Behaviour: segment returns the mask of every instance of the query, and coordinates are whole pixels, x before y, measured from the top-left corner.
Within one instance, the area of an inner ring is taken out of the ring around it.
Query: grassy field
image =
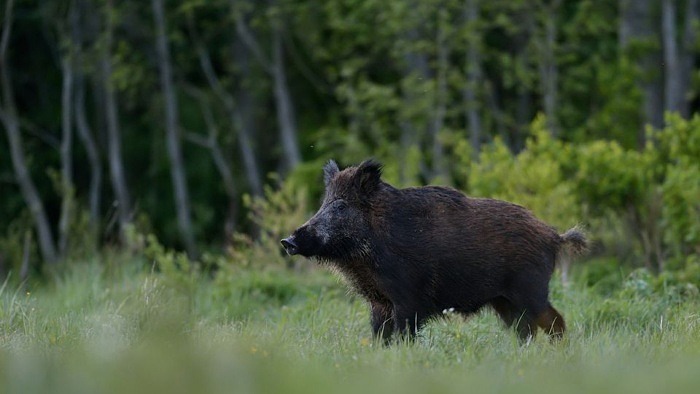
[[[662,284],[651,286],[644,275],[611,274],[604,285],[588,286],[583,272],[574,273],[576,280],[566,288],[553,281],[553,303],[566,316],[570,332],[562,343],[551,345],[542,334],[527,345],[520,345],[512,331],[504,330],[494,314],[488,310],[466,320],[453,315],[431,322],[417,342],[380,346],[371,341],[366,307],[360,299],[348,294],[343,284],[326,271],[290,272],[278,269],[223,269],[215,277],[156,272],[140,258],[114,256],[77,264],[38,287],[30,283],[21,289],[7,284],[0,289],[0,393],[135,393],[139,392],[190,393],[322,393],[337,392],[432,393],[449,392],[510,393],[589,393],[622,392],[651,393],[700,392],[700,301],[696,288]]]

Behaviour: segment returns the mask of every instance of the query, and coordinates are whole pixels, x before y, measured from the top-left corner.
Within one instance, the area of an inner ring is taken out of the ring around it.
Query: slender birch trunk
[[[2,105],[0,105],[0,119],[5,129],[9,142],[11,160],[17,181],[24,199],[29,209],[33,219],[43,260],[49,264],[57,262],[57,254],[51,227],[39,194],[34,184],[24,155],[22,138],[20,128],[19,117],[17,112],[7,56],[13,18],[13,0],[6,0],[2,32],[0,38],[0,84],[2,88]]]
[[[116,198],[115,204],[118,217],[119,233],[124,242],[126,228],[131,222],[132,216],[130,198],[126,180],[121,150],[121,134],[117,104],[116,92],[111,80],[113,71],[112,66],[111,52],[113,29],[113,23],[111,14],[113,6],[112,0],[108,0],[106,6],[105,36],[100,60],[101,76],[101,86],[104,93],[104,99],[108,146],[108,162],[112,184]]]
[[[62,95],[62,136],[60,152],[61,162],[61,196],[62,200],[60,217],[59,222],[59,254],[64,258],[68,251],[68,247],[70,227],[74,216],[74,203],[73,164],[72,150],[73,146],[73,108],[74,68],[72,54],[68,53],[62,61],[62,76],[63,80]]]
[[[180,233],[187,252],[190,257],[197,257],[197,251],[190,213],[190,202],[185,173],[185,168],[180,139],[180,134],[178,120],[178,104],[173,79],[169,49],[167,41],[163,0],[152,0],[152,6],[156,28],[156,44],[157,60],[160,73],[161,86],[163,93],[165,105],[166,131],[166,143],[171,165],[171,176],[175,198],[177,219]]]
[[[476,28],[471,28],[469,32],[471,34],[467,38],[466,74],[467,78],[463,92],[465,106],[466,120],[466,124],[469,131],[471,149],[473,149],[473,158],[477,158],[481,149],[481,139],[482,125],[477,98],[477,89],[483,78],[481,68],[481,55],[479,45],[479,36]],[[478,19],[479,9],[478,0],[465,0],[464,16],[465,22],[468,26],[472,27]]]

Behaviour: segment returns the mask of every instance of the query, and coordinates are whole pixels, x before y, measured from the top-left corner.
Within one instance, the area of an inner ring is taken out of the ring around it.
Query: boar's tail
[[[579,256],[585,253],[588,249],[588,243],[585,236],[584,232],[578,227],[574,227],[565,232],[564,234],[560,235],[563,241],[564,246],[572,256]]]

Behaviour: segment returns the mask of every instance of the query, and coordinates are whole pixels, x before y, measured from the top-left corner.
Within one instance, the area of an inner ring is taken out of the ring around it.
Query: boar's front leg
[[[384,303],[376,301],[371,301],[371,320],[374,339],[382,340],[386,344],[388,344],[392,336],[394,330],[393,311],[392,305],[388,302]]]
[[[428,314],[418,311],[414,308],[396,305],[394,311],[395,330],[399,332],[403,336],[407,337],[408,339],[413,340],[428,318]]]

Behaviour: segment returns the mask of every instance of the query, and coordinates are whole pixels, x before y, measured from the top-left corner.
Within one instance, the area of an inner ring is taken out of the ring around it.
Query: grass
[[[569,330],[563,343],[551,345],[542,334],[528,345],[520,345],[512,331],[504,330],[493,313],[485,311],[468,319],[452,316],[430,322],[416,343],[400,343],[387,347],[372,343],[366,306],[330,274],[320,270],[297,273],[271,269],[223,270],[216,278],[156,273],[139,258],[118,257],[73,265],[48,283],[19,290],[7,284],[0,290],[0,393],[108,393],[139,392],[196,393],[266,393],[391,392],[414,393],[469,392],[502,393],[580,392],[693,393],[700,391],[700,299],[693,291],[682,294],[671,288],[652,290],[637,279],[620,282],[616,288],[603,290],[576,282],[564,289],[555,279],[552,290],[553,303],[566,316]]]

